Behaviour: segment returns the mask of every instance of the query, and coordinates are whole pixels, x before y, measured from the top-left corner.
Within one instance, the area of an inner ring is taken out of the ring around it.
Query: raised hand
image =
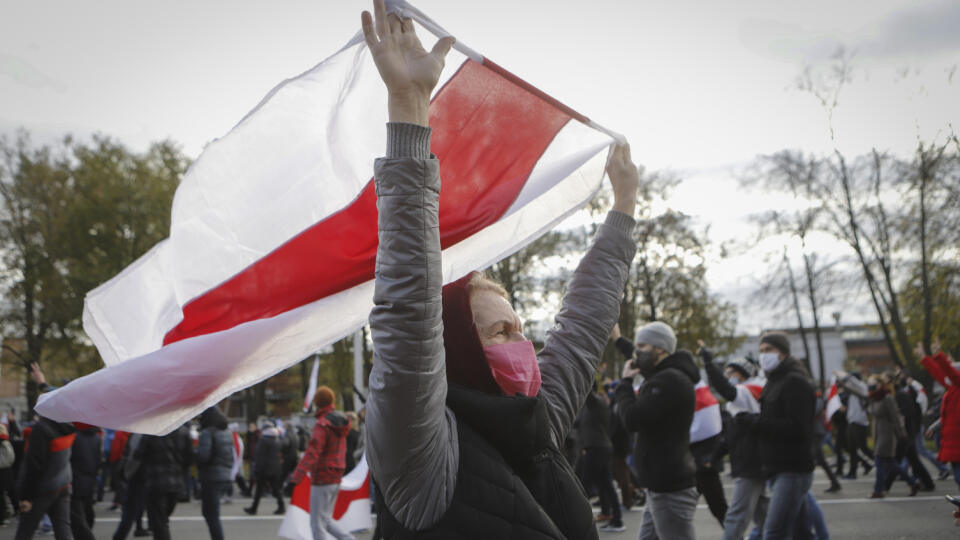
[[[388,89],[388,113],[391,122],[406,122],[428,126],[429,99],[444,66],[444,60],[455,40],[451,36],[440,39],[429,53],[424,49],[415,32],[412,19],[401,19],[395,14],[386,15],[384,0],[374,0],[374,19],[368,11],[362,12],[361,19],[365,39],[382,79]]]
[[[615,147],[607,164],[606,171],[610,179],[614,194],[614,200],[613,209],[633,216],[635,209],[640,178],[638,169],[631,159],[629,144],[622,144]]]
[[[934,356],[938,354],[942,351],[942,347],[940,341],[938,337],[935,337],[932,342],[931,345],[931,352]]]
[[[46,382],[44,374],[40,368],[39,364],[35,362],[30,364],[30,372],[29,374],[31,378],[38,386],[42,385]]]
[[[914,353],[918,358],[922,358],[926,356],[925,350],[922,342],[917,342],[915,347],[913,351]]]

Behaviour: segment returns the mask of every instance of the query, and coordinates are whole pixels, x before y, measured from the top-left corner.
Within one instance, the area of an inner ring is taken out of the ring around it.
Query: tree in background
[[[34,147],[27,133],[20,131],[14,139],[0,138],[0,242],[3,256],[3,288],[6,301],[0,308],[5,335],[24,340],[21,350],[8,349],[25,365],[40,362],[54,383],[95,369],[98,358],[82,331],[82,307],[85,293],[112,277],[168,235],[172,196],[189,161],[172,142],[155,143],[144,153],[135,153],[109,137],[95,136],[88,144],[66,137],[58,145]],[[32,407],[37,397],[36,387],[28,383],[28,403]]]

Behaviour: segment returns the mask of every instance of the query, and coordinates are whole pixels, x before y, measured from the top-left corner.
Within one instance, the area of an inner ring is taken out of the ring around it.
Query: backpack
[[[10,467],[14,464],[15,458],[15,452],[10,442],[6,440],[2,440],[0,443],[0,469],[5,469]]]

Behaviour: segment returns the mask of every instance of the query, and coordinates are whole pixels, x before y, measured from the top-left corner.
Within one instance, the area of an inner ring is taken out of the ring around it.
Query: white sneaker
[[[618,525],[611,524],[613,522],[609,522],[601,527],[599,527],[599,531],[604,532],[623,532],[627,529],[622,523]]]

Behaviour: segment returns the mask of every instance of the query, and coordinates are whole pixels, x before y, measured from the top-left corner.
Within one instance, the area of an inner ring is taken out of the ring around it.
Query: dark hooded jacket
[[[134,460],[139,461],[145,470],[146,487],[149,492],[158,493],[180,493],[184,491],[184,473],[191,466],[193,452],[189,429],[185,425],[164,436],[155,436],[147,435],[143,436],[134,453]]]
[[[221,482],[232,482],[231,473],[233,465],[233,438],[231,433],[227,428],[227,420],[217,407],[210,407],[201,414],[200,421],[201,430],[196,451],[196,455],[200,481],[204,483]]]
[[[631,379],[623,379],[615,391],[615,402],[627,430],[638,432],[638,439],[635,451],[636,464],[641,486],[659,493],[671,492],[694,487],[696,467],[690,449],[690,430],[696,403],[694,384],[700,380],[699,372],[690,353],[682,350],[667,357],[658,363],[637,394],[633,392]]]
[[[72,424],[56,422],[42,416],[33,427],[25,444],[23,460],[20,466],[19,483],[20,500],[31,501],[40,496],[59,492],[69,487],[72,480],[72,472],[70,463],[72,446],[76,429]]]
[[[808,473],[814,471],[813,440],[813,427],[816,404],[815,390],[803,366],[795,359],[788,357],[776,368],[767,374],[768,379],[761,396],[761,411],[759,415],[740,414],[736,417],[739,424],[753,431],[758,436],[763,474],[770,476],[783,472]]]
[[[283,467],[282,444],[280,438],[279,431],[274,427],[269,427],[262,430],[257,445],[254,456],[252,476],[259,481],[261,481],[272,478],[282,478]]]
[[[73,445],[70,458],[73,478],[73,495],[77,497],[92,498],[95,493],[97,472],[102,459],[103,447],[103,442],[98,428],[91,426],[87,426],[77,432]]]

